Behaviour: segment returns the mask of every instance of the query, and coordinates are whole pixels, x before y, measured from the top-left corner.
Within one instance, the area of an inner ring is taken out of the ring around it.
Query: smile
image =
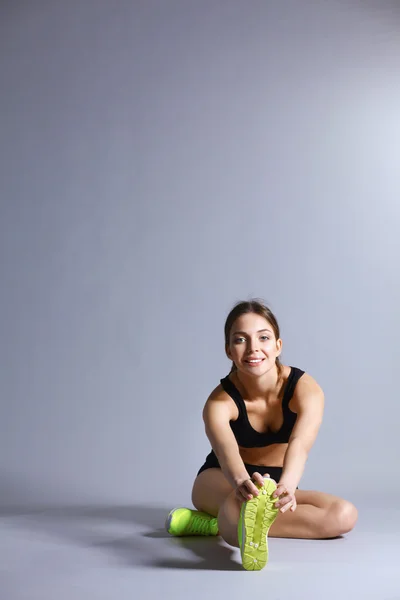
[[[253,360],[246,360],[245,362],[250,365],[257,365],[261,363],[265,359],[255,359]]]

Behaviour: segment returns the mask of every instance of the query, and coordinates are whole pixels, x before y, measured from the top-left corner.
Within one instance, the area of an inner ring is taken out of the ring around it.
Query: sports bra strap
[[[233,383],[229,378],[229,376],[227,376],[220,380],[221,384],[223,388],[230,396],[234,401],[239,411],[239,415],[243,417],[245,416],[246,412],[244,401],[239,391]]]
[[[288,378],[285,388],[284,394],[282,402],[282,407],[284,410],[288,409],[289,403],[292,397],[297,383],[300,378],[305,372],[300,369],[295,367],[291,367],[291,371]]]

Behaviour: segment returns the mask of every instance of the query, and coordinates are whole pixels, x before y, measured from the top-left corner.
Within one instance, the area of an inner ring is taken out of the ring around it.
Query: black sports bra
[[[257,431],[251,426],[244,401],[239,391],[228,376],[220,380],[223,388],[235,402],[239,412],[239,415],[236,421],[231,420],[230,425],[239,446],[251,448],[252,447],[262,447],[277,443],[288,443],[289,439],[297,418],[297,414],[292,412],[288,406],[289,402],[293,395],[296,384],[305,371],[295,367],[291,367],[290,373],[285,386],[282,404],[283,415],[284,419],[282,427],[277,432],[269,431],[261,433]]]

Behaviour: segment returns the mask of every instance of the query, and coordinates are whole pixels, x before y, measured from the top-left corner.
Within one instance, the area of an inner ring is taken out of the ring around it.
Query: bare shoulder
[[[213,389],[206,401],[203,411],[203,419],[212,416],[216,418],[228,418],[228,420],[235,420],[238,416],[238,410],[235,403],[229,395],[223,388],[220,383],[216,388]]]
[[[299,390],[304,393],[314,392],[318,392],[323,393],[323,390],[314,377],[312,377],[309,373],[305,372],[299,379],[295,388],[295,394]]]
[[[293,395],[293,404],[295,408],[301,408],[302,405],[306,404],[315,403],[317,404],[324,403],[324,393],[322,388],[315,379],[309,373],[305,372],[300,378],[297,383]]]

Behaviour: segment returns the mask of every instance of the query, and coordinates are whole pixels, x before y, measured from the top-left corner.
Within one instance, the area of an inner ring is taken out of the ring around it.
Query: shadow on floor
[[[224,570],[242,570],[242,565],[232,559],[236,551],[226,545],[221,538],[209,537],[200,537],[174,538],[165,531],[164,523],[170,509],[157,506],[142,505],[122,506],[54,506],[22,505],[0,507],[0,520],[6,520],[30,535],[39,535],[43,540],[43,534],[63,543],[76,544],[83,548],[98,549],[108,557],[128,566],[136,566],[154,568]],[[190,554],[195,555],[195,559],[191,558]],[[189,554],[188,558],[182,555]]]
[[[164,530],[164,523],[171,507],[152,506],[148,505],[110,506],[93,505],[87,506],[66,505],[45,506],[32,503],[24,504],[23,499],[31,497],[24,488],[7,485],[3,495],[5,480],[0,476],[0,522],[5,521],[31,537],[37,535],[42,540],[44,535],[63,544],[73,544],[83,548],[98,550],[104,554],[107,559],[131,567],[167,568],[176,569],[198,569],[232,571],[243,569],[240,560],[239,550],[228,545],[219,537],[172,537]]]

